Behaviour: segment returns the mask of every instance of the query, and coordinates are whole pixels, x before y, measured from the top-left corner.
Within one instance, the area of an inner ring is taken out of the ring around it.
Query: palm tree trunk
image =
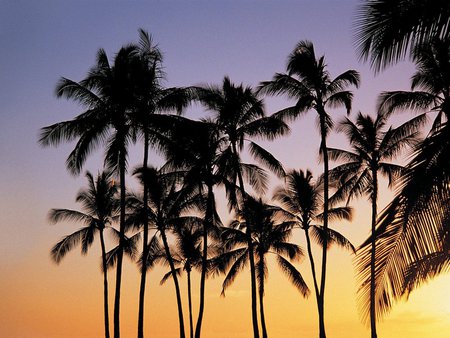
[[[102,263],[103,272],[104,294],[104,316],[105,334],[105,338],[110,338],[109,325],[109,316],[108,293],[108,285],[107,272],[106,253],[106,249],[104,239],[103,229],[100,229],[100,239],[101,245]]]
[[[327,148],[326,141],[326,135],[325,112],[321,106],[318,111],[320,118],[321,142],[321,149],[323,158],[324,168],[324,199],[323,222],[323,226],[325,234],[324,239],[324,244],[322,250],[322,266],[321,275],[320,294],[318,306],[319,312],[319,338],[326,338],[325,327],[325,317],[324,310],[325,290],[326,272],[327,260],[327,244],[328,240],[327,236],[328,230],[328,204],[329,194],[328,190],[329,186],[329,179],[328,174],[329,168]]]
[[[175,263],[174,265],[173,259],[171,255],[167,239],[163,226],[157,226],[160,230],[161,235],[166,255],[168,259],[175,287],[177,303],[178,314],[179,320],[179,330],[180,338],[185,338],[184,323],[184,318],[183,314],[181,294],[177,275],[176,274]]]
[[[307,247],[308,255],[310,262],[311,269],[312,273],[314,286],[316,298],[316,301],[319,302],[319,295],[320,295],[317,281],[317,277],[315,269],[315,265],[314,258],[312,253],[311,242],[308,229],[307,227],[304,227],[305,235],[307,242]]]
[[[190,266],[187,270],[187,274],[188,292],[188,298],[189,314],[190,332],[190,338],[192,338],[194,337],[193,332],[193,325],[192,306],[192,302],[191,283],[191,278],[190,273],[191,271]]]
[[[149,144],[148,137],[148,133],[146,130],[144,133],[144,148],[143,171],[144,175],[143,186],[143,200],[145,215],[145,220],[143,232],[143,244],[142,257],[144,257],[141,268],[141,274],[139,296],[138,324],[138,338],[144,338],[144,312],[146,277],[147,268],[146,267],[146,261],[148,254],[148,218],[147,214],[148,200],[148,183],[145,178],[146,172],[148,165],[148,150]]]
[[[259,296],[260,314],[262,333],[262,338],[268,338],[267,330],[265,321],[264,306],[263,298],[264,296],[264,275],[260,276],[259,285]],[[262,272],[263,274],[264,268],[264,261],[262,257],[260,257],[260,262],[259,260],[260,268],[260,272]]]
[[[255,273],[256,269],[253,255],[254,254],[249,254],[249,260],[251,280],[251,298],[252,318],[252,322],[253,328],[254,338],[260,338],[259,331],[257,313],[257,292],[256,277]],[[241,171],[239,168],[238,173],[238,179],[241,192],[245,204],[246,195],[244,183]],[[253,253],[253,243],[251,237],[251,228],[247,226],[246,233],[249,238],[248,245],[249,252]],[[236,144],[233,144],[232,147],[234,153],[237,154]]]
[[[207,250],[208,228],[212,225],[213,214],[214,210],[213,209],[214,198],[212,184],[208,184],[207,205],[205,215],[205,219],[203,223],[203,245],[202,266],[200,282],[200,289],[199,312],[195,332],[195,338],[201,338],[201,329],[204,310],[205,296],[205,285],[207,265]]]
[[[120,298],[121,284],[122,270],[123,252],[125,229],[125,195],[126,191],[125,184],[125,162],[125,151],[120,151],[119,159],[120,183],[120,227],[119,231],[120,235],[119,244],[119,250],[117,259],[116,282],[115,296],[114,311],[114,338],[120,338]]]
[[[371,334],[371,338],[377,338],[376,327],[376,319],[375,296],[375,291],[376,287],[375,280],[375,265],[376,245],[375,230],[377,214],[377,200],[378,190],[377,169],[372,170],[373,182],[372,208],[372,216],[371,233],[372,237],[371,248],[371,256],[370,269],[371,273],[370,282],[370,316]]]
[[[257,298],[256,291],[257,289],[255,271],[255,263],[253,255],[254,248],[253,243],[251,239],[251,231],[248,227],[246,231],[250,240],[248,241],[249,257],[250,272],[251,276],[252,310],[252,319],[254,335],[254,338],[260,338],[259,332],[257,314]]]

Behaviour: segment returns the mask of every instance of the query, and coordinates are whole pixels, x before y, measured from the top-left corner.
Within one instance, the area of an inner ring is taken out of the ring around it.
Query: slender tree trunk
[[[101,229],[100,232],[101,249],[102,257],[103,278],[104,288],[104,316],[105,334],[105,338],[110,338],[109,323],[109,315],[108,294],[108,285],[107,272],[106,253],[106,249],[104,239],[103,229]]]
[[[212,227],[213,215],[214,198],[212,184],[208,184],[208,188],[207,203],[204,222],[203,227],[203,245],[202,266],[200,282],[200,291],[199,310],[198,317],[196,325],[195,334],[195,338],[201,338],[201,329],[203,317],[205,301],[205,284],[206,278],[207,262],[208,229],[211,225]]]
[[[190,338],[192,338],[194,337],[193,330],[193,325],[192,306],[192,301],[191,282],[191,278],[190,274],[191,270],[190,265],[187,270],[187,274],[188,292],[188,298],[189,314],[190,334]]]
[[[120,235],[119,244],[119,250],[117,259],[116,282],[115,296],[114,311],[114,338],[120,338],[120,301],[121,281],[122,273],[123,251],[124,244],[125,226],[125,195],[126,191],[125,184],[125,155],[124,151],[120,151],[119,159],[120,183],[120,227],[119,231]]]
[[[372,170],[373,180],[372,210],[372,218],[371,231],[372,235],[371,248],[371,256],[370,269],[371,273],[370,286],[370,316],[371,334],[371,338],[377,338],[376,327],[376,318],[375,295],[375,291],[376,287],[375,280],[375,266],[376,244],[375,232],[377,213],[377,202],[378,190],[377,169]]]
[[[264,276],[260,276],[259,291],[259,296],[260,314],[262,333],[262,338],[268,338],[268,335],[265,321],[264,304],[263,300],[264,296]],[[264,268],[264,262],[263,257],[260,257],[260,262],[259,260],[260,268],[259,266],[260,272],[262,272],[263,274]]]
[[[148,254],[148,215],[147,211],[148,205],[148,183],[146,177],[146,173],[148,165],[148,149],[149,145],[148,136],[148,132],[144,131],[144,147],[143,170],[143,178],[144,176],[143,185],[143,200],[145,216],[145,219],[143,231],[143,242],[142,257],[144,257],[141,268],[141,274],[139,296],[138,324],[138,338],[144,338],[144,318],[145,298],[146,276],[147,270],[146,265],[146,261]]]
[[[312,273],[314,286],[317,304],[319,301],[319,294],[320,296],[315,266],[314,258],[312,253],[311,242],[309,234],[309,228],[304,227],[305,237],[306,237],[307,245],[308,256],[310,261],[310,265]]]
[[[165,232],[162,226],[157,226],[160,230],[161,235],[166,255],[168,259],[175,287],[177,303],[178,314],[179,320],[179,330],[180,338],[185,338],[184,323],[181,294],[178,279],[176,272],[175,265],[173,261]]]
[[[319,338],[326,338],[325,325],[325,315],[324,311],[325,297],[326,268],[327,264],[327,253],[328,239],[327,235],[328,231],[328,223],[329,187],[329,178],[328,174],[329,168],[326,140],[326,135],[325,112],[321,106],[319,110],[321,137],[321,149],[323,158],[324,170],[324,198],[323,221],[323,228],[325,233],[324,238],[324,244],[322,250],[322,265],[321,274],[320,295],[318,307],[319,309]]]
[[[256,269],[254,260],[253,251],[254,250],[251,235],[252,230],[249,225],[246,230],[246,233],[249,239],[248,243],[249,255],[249,260],[251,280],[251,296],[252,318],[252,322],[253,328],[254,338],[260,338],[258,323],[257,310],[257,293],[256,274]],[[238,179],[241,192],[243,200],[243,204],[245,204],[246,196],[245,188],[243,178],[240,169],[238,171]],[[233,152],[237,155],[237,150],[235,144],[232,145]],[[251,224],[248,221],[247,224]]]

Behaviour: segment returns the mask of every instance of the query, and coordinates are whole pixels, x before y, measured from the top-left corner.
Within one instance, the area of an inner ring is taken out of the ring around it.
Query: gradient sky
[[[226,0],[220,1],[45,1],[1,0],[0,5],[0,119],[0,337],[98,337],[102,335],[102,285],[98,247],[94,245],[88,257],[80,257],[79,252],[70,253],[58,267],[50,261],[49,250],[62,236],[79,228],[70,224],[49,225],[45,216],[50,208],[77,208],[74,201],[77,190],[85,184],[84,176],[71,177],[65,169],[65,159],[73,145],[44,149],[37,145],[39,128],[59,121],[71,119],[82,110],[74,104],[54,97],[56,81],[62,76],[75,80],[81,80],[94,63],[97,50],[103,47],[112,58],[122,45],[138,39],[138,27],[150,32],[164,53],[169,87],[206,83],[219,83],[226,74],[235,82],[255,86],[261,81],[271,79],[274,73],[284,71],[287,56],[298,41],[306,39],[313,41],[318,55],[325,54],[332,77],[352,67],[362,73],[362,87],[355,92],[354,111],[373,112],[377,95],[383,90],[407,89],[413,67],[406,61],[374,77],[367,64],[359,62],[352,44],[351,24],[358,0],[274,1]],[[450,279],[448,275],[436,279],[412,294],[408,302],[401,302],[379,326],[380,337],[441,338],[450,337]],[[276,266],[270,265],[266,296],[267,324],[271,338],[317,337],[317,319],[314,296],[304,301],[277,270]],[[356,288],[351,255],[335,248],[331,253],[327,283],[326,310],[327,329],[329,338],[357,338],[369,335],[369,330],[359,320],[355,293]],[[227,293],[226,299],[220,297],[221,277],[208,281],[204,325],[204,338],[249,337],[251,330],[249,280],[248,271],[244,271]],[[289,168],[311,168],[316,175],[321,172],[317,154],[319,141],[312,113],[292,125],[293,134],[266,146]],[[177,337],[175,299],[172,284],[158,285],[164,269],[150,271],[146,305],[146,332],[149,337]],[[137,268],[127,261],[125,268],[122,313],[123,337],[136,336],[138,281]],[[358,201],[354,222],[335,226],[358,245],[369,233],[370,212],[367,201]],[[87,161],[86,168],[94,173],[101,169],[101,149]],[[266,98],[268,113],[284,107],[289,103],[281,98]],[[346,147],[341,136],[331,135],[329,146]],[[130,158],[131,167],[140,163],[140,150],[134,149]],[[207,115],[200,107],[190,111],[188,116],[194,118]],[[307,281],[311,281],[306,260],[300,267]],[[386,191],[380,199],[380,205],[386,205],[391,195]],[[336,111],[336,121],[343,115]]]

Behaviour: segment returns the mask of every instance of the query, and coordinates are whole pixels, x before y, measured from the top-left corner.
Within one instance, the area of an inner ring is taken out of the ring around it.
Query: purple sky
[[[64,162],[72,145],[43,149],[36,144],[39,128],[63,120],[71,119],[81,111],[74,103],[55,99],[54,90],[57,81],[61,76],[80,81],[94,63],[97,49],[104,48],[112,60],[116,51],[124,44],[138,40],[138,27],[149,31],[164,53],[169,87],[205,83],[219,83],[226,74],[235,82],[255,86],[261,81],[270,79],[275,72],[284,72],[287,57],[298,41],[306,39],[313,41],[318,55],[325,54],[332,77],[350,68],[360,70],[362,77],[362,88],[355,92],[355,110],[372,111],[379,90],[398,89],[407,84],[410,72],[407,64],[396,66],[375,78],[367,65],[358,62],[352,43],[351,24],[357,1],[154,1],[19,1],[1,1],[0,8],[0,40],[3,44],[0,59],[1,102],[0,147],[1,225],[3,234],[0,241],[3,257],[17,260],[18,252],[36,242],[36,238],[47,238],[49,230],[44,217],[50,208],[65,205],[72,206],[75,193],[84,182],[83,176],[74,179],[65,171]],[[314,124],[314,113],[293,124],[293,135],[268,146],[287,167],[317,169],[318,138]],[[284,107],[287,102],[281,98],[266,98],[268,112]],[[88,162],[86,168],[94,172],[100,168],[101,149]],[[204,116],[204,112],[199,108],[191,117]],[[136,162],[131,161],[131,165],[137,164],[141,154],[135,153]]]

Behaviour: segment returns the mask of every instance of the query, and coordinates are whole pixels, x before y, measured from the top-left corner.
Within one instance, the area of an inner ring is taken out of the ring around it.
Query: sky
[[[139,27],[148,30],[163,52],[168,86],[185,86],[197,84],[219,84],[227,74],[233,82],[254,86],[285,70],[287,56],[301,39],[313,41],[317,55],[324,55],[332,77],[351,68],[361,72],[362,85],[355,92],[352,117],[359,111],[374,113],[377,95],[382,91],[407,89],[414,67],[405,61],[375,76],[368,65],[359,61],[353,43],[352,23],[358,0],[286,0],[98,1],[48,1],[0,0],[0,103],[0,337],[98,337],[103,334],[102,307],[102,283],[98,246],[94,245],[86,258],[75,249],[57,266],[49,257],[50,248],[64,235],[76,230],[79,225],[66,223],[50,226],[46,215],[51,208],[78,208],[74,201],[77,191],[86,184],[84,175],[73,177],[65,170],[65,160],[74,144],[65,144],[55,148],[41,148],[37,142],[40,128],[75,116],[82,111],[75,103],[55,98],[54,89],[61,76],[80,81],[94,63],[97,50],[102,47],[112,59],[122,45],[137,41]],[[407,301],[400,302],[379,325],[379,337],[439,338],[450,337],[450,279],[449,275],[439,277],[413,293]],[[369,329],[361,323],[357,308],[355,275],[352,255],[339,249],[331,249],[326,298],[326,320],[328,336],[332,338],[352,338],[369,336]],[[314,296],[303,300],[274,265],[270,263],[266,294],[267,325],[271,338],[317,337],[317,319]],[[220,297],[222,277],[208,280],[204,324],[204,338],[249,337],[251,333],[249,275],[246,269],[230,288],[225,297]],[[265,144],[288,169],[311,169],[316,176],[321,172],[318,157],[319,138],[312,113],[291,124],[291,136]],[[161,287],[158,283],[165,271],[163,267],[149,272],[147,292],[145,329],[148,337],[178,337],[174,289],[170,282]],[[125,264],[122,311],[123,337],[136,335],[138,287],[137,267],[128,260]],[[356,245],[360,244],[369,234],[370,210],[366,199],[355,202],[355,214],[353,222],[334,225]],[[290,104],[285,98],[266,97],[266,112],[272,113]],[[102,168],[101,148],[87,160],[85,169],[95,173]],[[141,163],[141,149],[135,146],[130,153],[130,167]],[[330,146],[347,147],[342,135],[332,134],[329,141]],[[193,119],[208,115],[201,107],[195,107],[186,114]],[[304,260],[299,266],[307,282],[311,282],[308,263]],[[392,194],[385,188],[379,202],[381,206],[386,206]],[[333,115],[338,122],[345,114],[337,109]],[[303,239],[296,233],[294,240],[304,245]],[[221,210],[225,224],[228,216],[223,206]],[[407,119],[407,115],[397,117],[392,123]],[[152,160],[158,164],[162,160],[153,154]],[[110,277],[110,290],[114,289],[114,279]]]

